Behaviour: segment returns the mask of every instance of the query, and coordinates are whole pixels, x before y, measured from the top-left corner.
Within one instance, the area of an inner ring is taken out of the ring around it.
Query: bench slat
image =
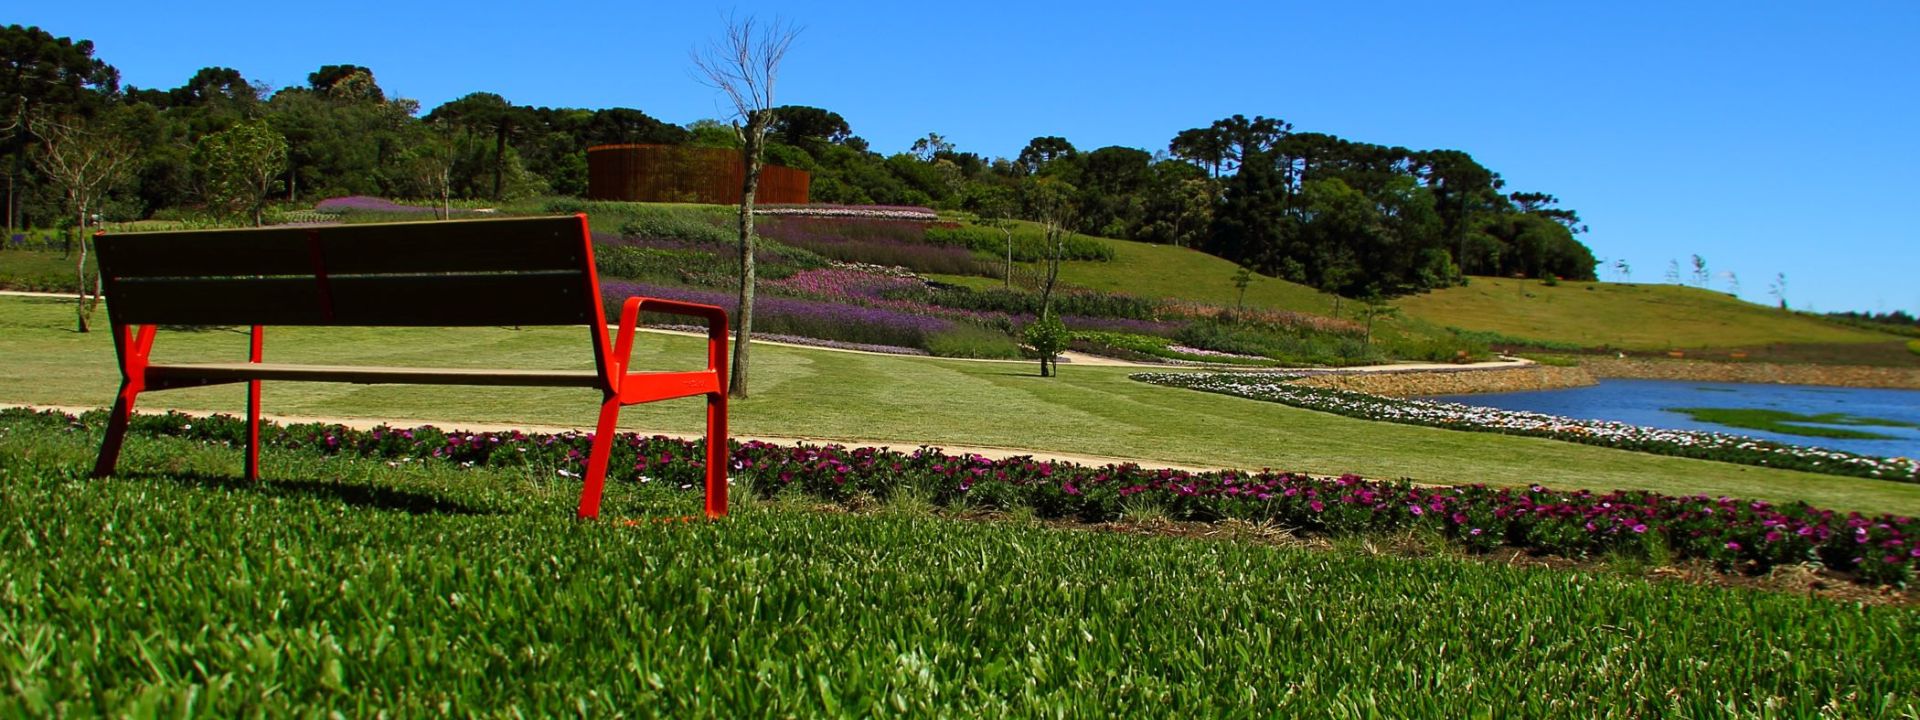
[[[108,280],[127,278],[317,275],[311,236],[318,239],[321,270],[328,275],[439,272],[472,272],[582,269],[587,250],[579,218],[572,216],[461,221],[106,234],[96,239],[101,265]]]
[[[262,363],[194,363],[147,366],[146,372],[149,379],[243,381],[248,380],[286,380],[372,384],[435,384],[513,386],[598,387],[601,381],[595,371],[530,370],[310,365]]]
[[[217,325],[481,326],[594,324],[597,297],[589,297],[589,283],[581,273],[570,271],[544,271],[536,273],[471,275],[396,275],[316,278],[125,278],[111,284],[107,298],[114,322],[128,324]]]

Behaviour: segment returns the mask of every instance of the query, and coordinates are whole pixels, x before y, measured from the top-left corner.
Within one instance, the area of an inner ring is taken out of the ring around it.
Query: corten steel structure
[[[588,148],[588,199],[641,202],[680,202],[718,204],[738,204],[744,183],[744,170],[738,150],[651,144],[598,145]],[[809,202],[810,176],[806,171],[770,164],[764,165],[755,196],[755,203],[802,204]]]
[[[719,307],[640,297],[625,299],[617,335],[609,338],[586,215],[561,217],[97,235],[96,242],[122,381],[93,475],[112,474],[137,396],[143,391],[237,383],[248,384],[247,479],[258,479],[261,380],[460,385],[576,387],[601,390],[602,404],[584,478],[578,516],[595,518],[622,406],[700,395],[707,399],[706,516],[719,517],[727,513],[727,318]],[[593,369],[576,371],[413,367],[330,366],[263,362],[263,326],[427,326],[586,325],[591,340]],[[708,324],[708,368],[681,372],[631,372],[628,364],[641,311],[702,317]],[[160,325],[251,325],[249,361],[229,363],[153,363],[149,357]]]

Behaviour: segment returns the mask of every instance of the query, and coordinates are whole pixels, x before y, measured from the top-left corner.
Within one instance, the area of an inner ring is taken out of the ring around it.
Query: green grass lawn
[[[1651,490],[1672,494],[1702,493],[1781,501],[1803,500],[1834,509],[1920,514],[1920,485],[1837,477],[1658,456],[1545,440],[1376,423],[1239,398],[1148,385],[1127,379],[1129,369],[1065,366],[1059,378],[1041,379],[1032,364],[967,362],[757,346],[749,400],[733,404],[736,434],[816,438],[914,447],[921,444],[1005,447],[1132,458],[1196,466],[1260,468],[1458,483]],[[530,368],[588,368],[590,347],[583,328],[375,329],[279,329],[268,332],[267,358],[274,361]],[[268,412],[289,415],[421,421],[592,426],[599,396],[587,390],[269,383],[264,395]],[[0,402],[99,407],[109,404],[118,382],[108,333],[73,334],[70,305],[53,299],[0,297]],[[155,361],[244,359],[246,337],[235,330],[166,331],[155,345]],[[646,431],[699,432],[703,416],[696,399],[629,408],[621,426]],[[702,363],[703,345],[690,337],[648,335],[636,348],[635,369],[686,369]],[[244,392],[236,386],[144,394],[141,407],[242,412]]]
[[[1895,336],[1842,325],[1739,300],[1723,293],[1672,285],[1565,281],[1554,287],[1536,281],[1475,276],[1469,285],[1403,298],[1396,303],[1405,314],[1440,325],[1494,332],[1523,339],[1634,350],[1651,350],[1761,346],[1772,344],[1808,344],[1887,343]]]
[[[811,510],[797,502],[742,503],[727,521],[692,524],[573,522],[574,483],[515,470],[382,462],[269,449],[262,484],[235,481],[233,450],[160,437],[129,444],[120,477],[83,480],[96,437],[59,427],[0,424],[0,653],[0,715],[255,716],[396,714],[727,716],[1562,716],[1911,716],[1920,706],[1916,613],[1774,593],[1652,582],[1601,572],[1517,568],[1445,555],[1411,558],[1271,546],[1242,539],[1204,540],[1051,529],[1017,521],[965,522],[901,504],[869,515]],[[693,494],[622,482],[610,488],[609,509],[627,517],[688,513],[698,501]]]
[[[76,257],[64,256],[59,251],[33,250],[0,250],[0,290],[45,291],[72,292],[79,285],[75,264]],[[87,263],[90,273],[96,264],[90,253]]]

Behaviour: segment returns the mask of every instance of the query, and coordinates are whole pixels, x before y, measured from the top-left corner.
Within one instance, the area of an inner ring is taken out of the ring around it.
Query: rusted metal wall
[[[588,148],[588,199],[600,200],[732,204],[739,201],[745,173],[738,152],[726,149],[647,144],[598,145]],[[808,203],[811,176],[805,171],[774,165],[764,165],[755,196],[756,203]]]

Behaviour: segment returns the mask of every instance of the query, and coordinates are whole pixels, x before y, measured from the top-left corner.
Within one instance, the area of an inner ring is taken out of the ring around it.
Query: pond
[[[1920,391],[1902,390],[1651,380],[1609,379],[1591,387],[1543,391],[1434,397],[1429,399],[1503,409],[1531,411],[1575,418],[1619,421],[1646,427],[1712,431],[1738,434],[1795,445],[1812,446],[1886,457],[1920,457]],[[1725,424],[1757,422],[1764,426],[1799,431],[1784,432]],[[1849,437],[1818,437],[1807,434],[1878,435],[1880,439]],[[1673,408],[1695,409],[1693,413],[1677,412]]]

